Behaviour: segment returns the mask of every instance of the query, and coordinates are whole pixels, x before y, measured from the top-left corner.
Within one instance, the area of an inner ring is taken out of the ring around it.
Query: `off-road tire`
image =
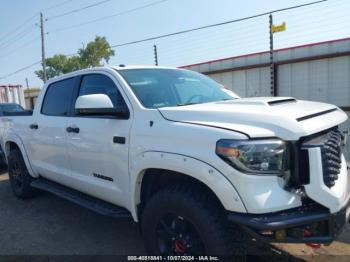
[[[228,223],[226,216],[226,212],[223,207],[219,204],[217,199],[209,192],[200,187],[189,184],[164,188],[158,192],[147,202],[142,214],[141,223],[141,228],[146,250],[151,255],[157,255],[161,254],[156,233],[157,227],[163,216],[169,213],[173,213],[186,219],[194,226],[205,248],[205,254],[222,256],[226,257],[237,256],[243,257],[245,253],[246,236],[239,227],[234,227]]]
[[[8,159],[8,171],[10,183],[13,191],[16,197],[23,199],[27,199],[32,197],[36,195],[38,191],[34,188],[30,186],[31,183],[34,179],[29,173],[20,150],[15,149],[10,152]]]

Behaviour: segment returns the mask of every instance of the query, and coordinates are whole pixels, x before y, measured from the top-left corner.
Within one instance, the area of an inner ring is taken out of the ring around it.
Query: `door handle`
[[[113,143],[124,144],[126,143],[126,138],[124,137],[120,137],[117,136],[113,137]]]
[[[79,133],[80,131],[81,130],[77,127],[67,127],[66,130],[68,133]]]
[[[38,129],[39,128],[38,124],[34,123],[29,126],[31,130],[32,129]]]

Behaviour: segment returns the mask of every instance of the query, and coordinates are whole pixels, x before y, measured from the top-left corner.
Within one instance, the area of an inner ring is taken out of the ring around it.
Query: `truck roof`
[[[185,70],[174,67],[159,66],[143,65],[120,65],[118,66],[113,66],[93,67],[84,69],[72,72],[49,79],[46,83],[47,84],[61,80],[78,75],[83,73],[87,73],[98,70],[116,70],[118,71],[130,69],[172,69]]]
[[[114,66],[111,68],[118,70],[135,69],[179,69],[175,67],[160,66],[146,65],[120,65],[118,66]]]

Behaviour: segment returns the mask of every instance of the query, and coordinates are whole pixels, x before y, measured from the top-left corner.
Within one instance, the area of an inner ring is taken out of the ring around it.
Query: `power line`
[[[39,12],[34,13],[32,16],[27,19],[22,23],[11,31],[1,36],[0,39],[6,39],[10,36],[12,35],[19,30],[27,25],[31,21],[36,17],[39,16]],[[44,11],[50,10],[61,6],[66,4],[74,0],[68,0],[66,1],[65,1],[47,8],[41,9]]]
[[[285,10],[290,10],[303,7],[317,4],[329,1],[327,0],[322,0],[320,1],[310,2],[310,3],[294,6],[286,8],[278,9],[267,12],[254,15],[246,17],[228,21],[223,22],[204,26],[185,30],[180,31],[172,33],[146,38],[144,39],[127,42],[114,45],[111,46],[112,48],[124,46],[154,40],[182,34],[191,32],[205,29],[224,25],[243,21],[255,18],[264,16],[278,12],[287,11]]]
[[[285,14],[288,18],[288,15],[298,16],[302,15],[304,17],[309,17],[311,11],[314,12],[325,9],[323,5],[320,5],[316,6],[311,6],[297,10],[296,11],[296,12],[291,13],[286,10],[288,12],[281,13],[281,14],[284,18]],[[349,0],[332,0],[332,5],[327,6],[327,10],[332,10],[332,8],[338,8],[341,3]],[[274,18],[275,17],[277,16],[280,14],[275,14]]]
[[[152,2],[148,4],[144,5],[131,9],[127,10],[111,15],[88,21],[83,23],[76,24],[71,26],[60,28],[49,32],[52,33],[59,32],[68,30],[74,28],[97,22],[101,21],[115,17],[127,14],[133,12],[156,5],[169,1],[170,0],[161,0],[153,2]]]
[[[24,21],[26,22],[24,22],[15,28],[15,29],[8,33],[1,36],[0,39],[5,39],[10,36],[14,33],[18,31],[20,29],[28,24],[28,22],[29,22],[34,19],[37,14],[37,13],[27,19]]]
[[[262,42],[266,37],[267,29],[264,21],[260,18],[255,20],[255,22],[249,25],[249,31],[237,24],[231,24],[224,27],[216,28],[209,29],[204,31],[198,31],[194,34],[178,37],[175,39],[167,39],[165,43],[161,47],[164,53],[164,46],[166,51],[171,51],[176,50],[180,47],[193,48],[198,45],[202,47],[201,43],[207,39],[211,39],[211,41],[217,43],[220,43],[224,41],[230,46],[237,43],[237,39],[240,42],[245,39],[255,39],[259,37]],[[234,32],[234,34],[231,33]]]
[[[323,0],[319,1],[311,2],[310,3],[299,5],[281,9],[273,10],[268,12],[262,13],[247,17],[242,18],[214,24],[204,26],[185,30],[180,31],[168,34],[156,36],[130,42],[122,43],[110,46],[113,48],[117,47],[130,45],[143,42],[154,40],[161,38],[164,38],[172,36],[200,30],[224,25],[242,21],[254,18],[260,17],[274,13],[290,10],[303,7],[317,4],[329,1],[327,0]],[[162,3],[169,0],[162,0],[160,1],[156,1],[149,4],[128,10],[112,15],[104,17],[69,27],[71,28],[91,23],[103,20],[128,13],[148,7],[154,5]],[[0,78],[3,79],[18,73],[36,65],[41,63],[41,60],[32,64],[22,68],[14,72],[8,74]],[[69,28],[61,28],[60,31],[68,29]],[[65,1],[65,3],[72,1]]]
[[[34,30],[34,26],[32,27],[30,27],[25,30],[24,30],[3,42],[1,43],[0,44],[0,48],[3,50],[9,46],[13,44],[13,42],[17,41],[23,38]]]
[[[167,42],[161,46],[162,51],[168,51],[171,46],[170,51],[182,49],[184,47],[192,48],[201,42],[208,36],[212,39],[215,39],[215,43],[218,44],[221,40],[225,40],[231,47],[237,39],[241,45],[246,38],[245,36],[251,36],[250,40],[256,39],[260,36],[266,38],[265,34],[269,31],[265,24],[264,17],[252,20],[255,21],[247,26],[247,24],[243,27],[239,24],[231,24],[215,28],[208,29],[204,31],[197,31],[197,32],[190,35],[183,35],[173,39],[162,40]],[[311,19],[314,20],[309,23],[310,17],[305,18],[299,17],[295,18],[296,21],[303,21],[303,24],[295,26],[295,22],[292,26],[288,27],[293,30],[297,28],[304,32],[305,30],[309,35],[311,30],[326,28],[323,26],[332,26],[341,24],[341,22],[334,23],[335,19],[329,19],[322,13],[323,20],[319,21],[315,18]],[[286,34],[277,34],[275,37],[283,39],[287,36],[292,39],[296,38],[301,32],[297,32],[290,37],[290,33]],[[338,13],[330,12],[334,17],[341,18]],[[344,17],[349,17],[345,13]],[[305,24],[309,25],[305,28]],[[245,28],[249,27],[249,31]],[[230,34],[234,31],[234,35]],[[264,41],[262,38],[259,40]],[[333,31],[335,30],[333,26]],[[197,34],[200,32],[200,35]]]
[[[46,21],[51,20],[59,18],[75,13],[91,8],[96,6],[104,4],[111,1],[112,0],[105,0],[103,1],[102,1],[92,4],[79,8],[63,13],[47,18]]]
[[[0,58],[3,58],[8,56],[12,54],[25,47],[26,47],[32,43],[33,43],[41,37],[36,37],[34,38],[33,38],[29,41],[28,41],[14,49],[10,51],[5,54],[0,56]]]
[[[32,67],[36,65],[41,63],[41,61],[38,61],[34,63],[24,67],[18,70],[8,74],[1,77],[0,76],[0,80],[1,80],[16,74],[27,69]]]
[[[44,11],[52,10],[52,9],[60,7],[64,5],[73,1],[74,0],[67,0],[65,1],[64,1],[55,5],[42,9],[41,8],[41,12]],[[38,13],[39,15],[39,12]]]

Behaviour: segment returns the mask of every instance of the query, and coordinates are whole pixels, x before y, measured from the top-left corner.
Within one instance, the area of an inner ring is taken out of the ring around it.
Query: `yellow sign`
[[[286,23],[284,22],[280,25],[272,25],[271,31],[273,32],[271,33],[276,33],[285,31],[286,29]]]

